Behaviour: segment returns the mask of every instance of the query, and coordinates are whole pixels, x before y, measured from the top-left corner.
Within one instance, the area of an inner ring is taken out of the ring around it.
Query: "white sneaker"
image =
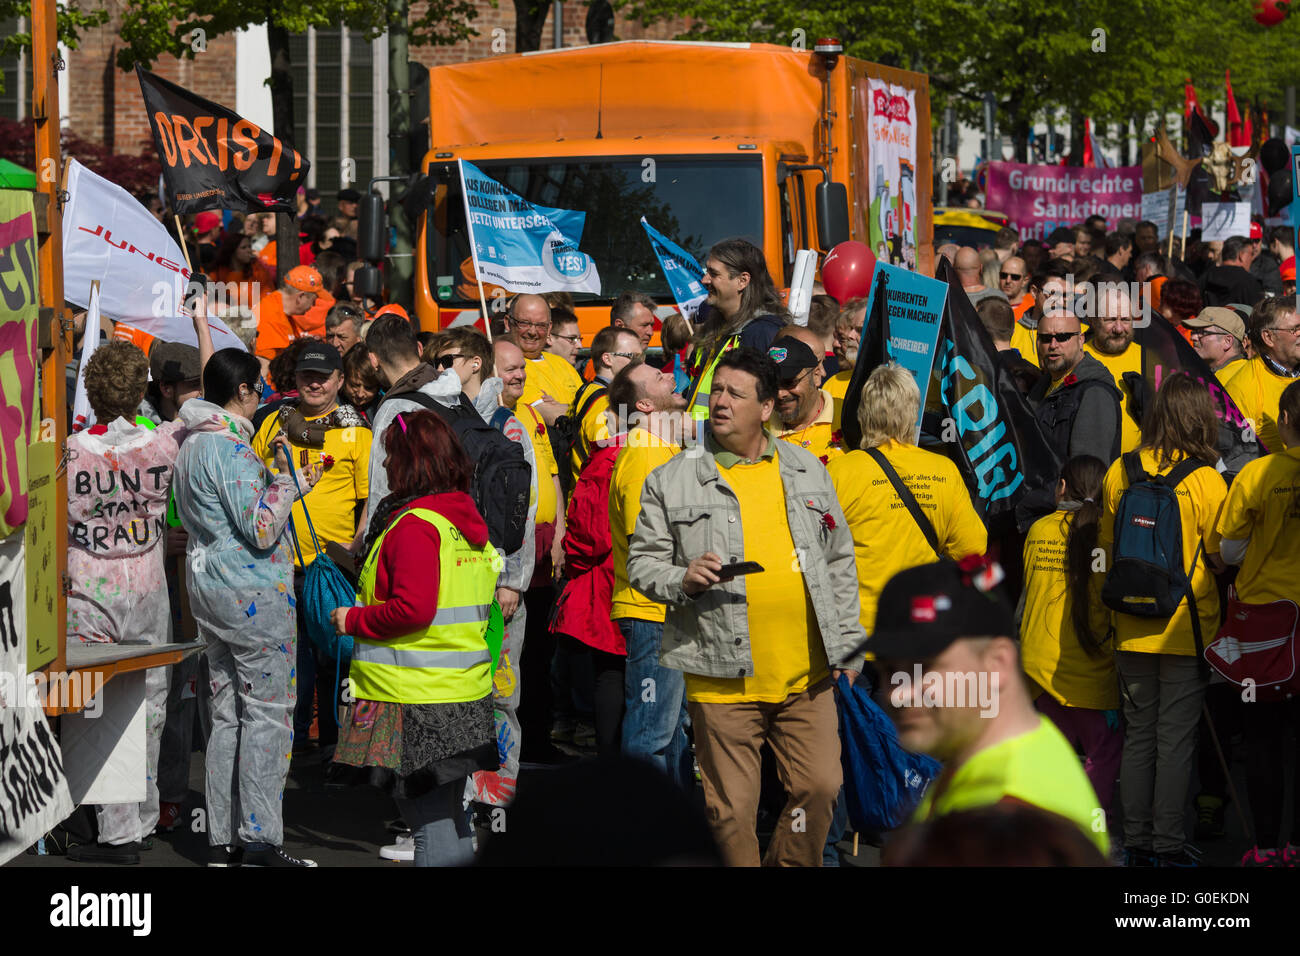
[[[382,859],[398,861],[414,862],[414,838],[412,834],[407,836],[398,836],[395,843],[381,848],[379,855]]]

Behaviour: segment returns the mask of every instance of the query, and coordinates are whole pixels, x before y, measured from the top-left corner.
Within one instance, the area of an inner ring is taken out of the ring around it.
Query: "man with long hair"
[[[692,418],[701,421],[708,419],[708,402],[713,372],[722,355],[738,347],[746,347],[765,354],[781,328],[791,321],[769,272],[761,249],[744,239],[734,238],[721,241],[710,248],[701,282],[708,291],[709,318],[700,329],[695,349],[689,409]]]

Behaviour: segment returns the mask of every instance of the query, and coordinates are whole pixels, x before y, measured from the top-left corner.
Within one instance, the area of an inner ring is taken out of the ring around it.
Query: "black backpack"
[[[532,481],[532,473],[521,446],[484,421],[463,392],[456,407],[449,407],[418,390],[389,396],[384,399],[406,399],[438,414],[451,428],[474,467],[471,483],[470,494],[488,526],[489,540],[504,555],[518,551],[524,544]]]
[[[566,500],[572,491],[573,475],[570,466],[570,458],[575,447],[579,447],[583,419],[597,400],[608,392],[607,386],[597,385],[584,393],[581,388],[575,398],[576,413],[561,415],[548,429],[552,448],[558,470],[562,490]],[[576,404],[579,395],[584,396],[581,405]]]

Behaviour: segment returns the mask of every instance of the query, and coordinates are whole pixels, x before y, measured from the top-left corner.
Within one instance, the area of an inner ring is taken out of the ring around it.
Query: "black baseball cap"
[[[792,380],[805,370],[816,367],[821,360],[806,343],[792,336],[784,336],[774,341],[768,350],[768,355],[777,366],[778,379],[782,381]]]
[[[863,649],[885,660],[925,660],[936,656],[960,637],[1015,636],[1013,612],[996,587],[1004,575],[996,562],[981,558],[967,559],[960,565],[948,559],[900,571],[886,585],[879,598],[874,632]]]
[[[328,373],[342,368],[342,361],[339,353],[335,347],[326,342],[314,343],[301,354],[295,367],[295,372],[315,371]]]
[[[359,202],[361,198],[361,194],[357,191],[350,188],[345,188],[338,192],[337,197],[339,201],[355,202]]]

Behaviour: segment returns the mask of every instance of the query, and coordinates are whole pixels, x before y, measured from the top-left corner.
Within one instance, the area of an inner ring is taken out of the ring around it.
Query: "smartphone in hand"
[[[746,561],[737,563],[725,564],[716,572],[720,580],[725,582],[739,576],[762,572],[766,569],[756,562]]]

